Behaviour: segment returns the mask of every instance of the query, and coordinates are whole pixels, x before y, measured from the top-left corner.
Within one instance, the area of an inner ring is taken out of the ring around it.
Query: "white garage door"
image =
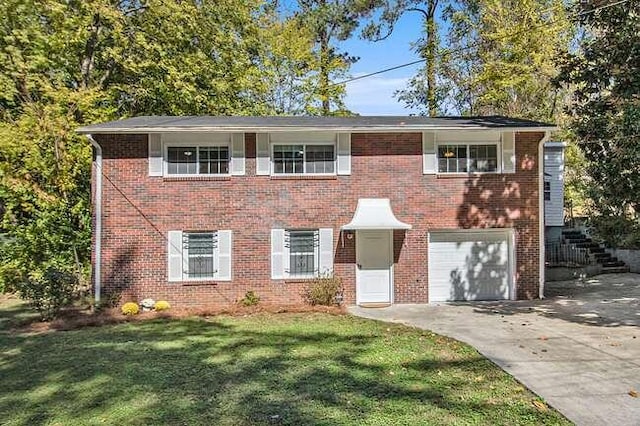
[[[429,289],[429,302],[465,300],[491,300],[510,299],[513,293],[513,281],[512,230],[502,230],[462,231],[437,231],[429,233],[428,259]]]

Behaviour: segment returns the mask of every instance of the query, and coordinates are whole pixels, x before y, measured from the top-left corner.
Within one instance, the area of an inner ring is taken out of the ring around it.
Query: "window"
[[[544,184],[544,201],[550,201],[551,199],[551,182],[549,181],[545,181]]]
[[[438,172],[443,173],[489,172],[498,172],[497,144],[447,144],[438,146]]]
[[[183,266],[185,270],[183,272],[184,277],[188,279],[196,279],[213,278],[216,272],[214,258],[217,245],[217,234],[214,232],[183,232]]]
[[[231,281],[232,251],[232,230],[204,231],[189,231],[173,230],[168,232],[168,282],[219,280],[220,281]]]
[[[467,145],[445,145],[438,147],[438,154],[439,172],[446,173],[456,173],[467,172]]]
[[[334,244],[332,228],[306,229],[271,229],[271,279],[307,279],[333,273]]]
[[[218,146],[180,146],[182,147],[170,146],[167,149],[167,174],[172,175],[199,175],[228,174],[230,161],[229,148],[226,144]]]
[[[469,145],[469,159],[470,161],[469,168],[471,172],[497,172],[497,145]]]
[[[317,270],[316,265],[316,258],[318,255],[319,239],[317,230],[298,230],[294,231],[288,231],[285,235],[285,246],[288,242],[289,254],[289,275],[298,277],[303,276],[314,276]]]
[[[335,146],[332,144],[277,144],[273,146],[273,170],[274,174],[331,174],[335,173]]]

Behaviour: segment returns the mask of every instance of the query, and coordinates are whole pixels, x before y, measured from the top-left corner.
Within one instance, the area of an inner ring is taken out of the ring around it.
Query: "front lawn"
[[[259,314],[242,317],[218,317],[206,319],[156,320],[41,334],[18,333],[0,329],[0,423],[12,425],[59,424],[115,424],[226,425],[271,424],[307,425],[322,424],[418,425],[424,424],[569,424],[558,412],[546,409],[535,396],[468,346],[421,330],[351,317],[312,313],[306,314]]]

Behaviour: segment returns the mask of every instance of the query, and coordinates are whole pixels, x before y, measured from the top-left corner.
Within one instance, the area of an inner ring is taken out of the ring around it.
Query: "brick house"
[[[94,203],[93,278],[97,298],[118,297],[121,302],[149,298],[169,300],[173,305],[218,307],[234,303],[251,290],[259,295],[263,303],[286,304],[300,302],[302,289],[315,275],[333,273],[343,279],[345,304],[376,306],[394,303],[421,303],[455,300],[526,299],[541,296],[544,270],[541,160],[542,146],[555,126],[533,121],[495,117],[139,117],[83,127],[78,131],[88,136],[96,149],[93,183]]]

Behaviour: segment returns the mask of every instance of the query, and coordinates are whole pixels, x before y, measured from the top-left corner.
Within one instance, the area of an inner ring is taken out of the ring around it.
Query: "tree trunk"
[[[91,33],[86,43],[82,59],[80,73],[81,71],[80,87],[84,89],[88,88],[90,86],[91,76],[94,64],[95,50],[97,45],[99,32],[100,32],[100,14],[94,14],[91,26]]]
[[[437,115],[438,108],[438,104],[436,96],[436,63],[435,65],[437,50],[437,29],[435,19],[435,14],[438,0],[429,0],[427,3],[427,12],[425,25],[426,27],[426,41],[425,52],[427,80],[427,103],[429,116],[433,117]]]
[[[326,116],[330,115],[329,82],[329,47],[327,38],[325,34],[321,34],[320,55],[320,74],[319,76],[320,80],[319,85],[320,83],[319,91],[321,99],[321,115]]]

